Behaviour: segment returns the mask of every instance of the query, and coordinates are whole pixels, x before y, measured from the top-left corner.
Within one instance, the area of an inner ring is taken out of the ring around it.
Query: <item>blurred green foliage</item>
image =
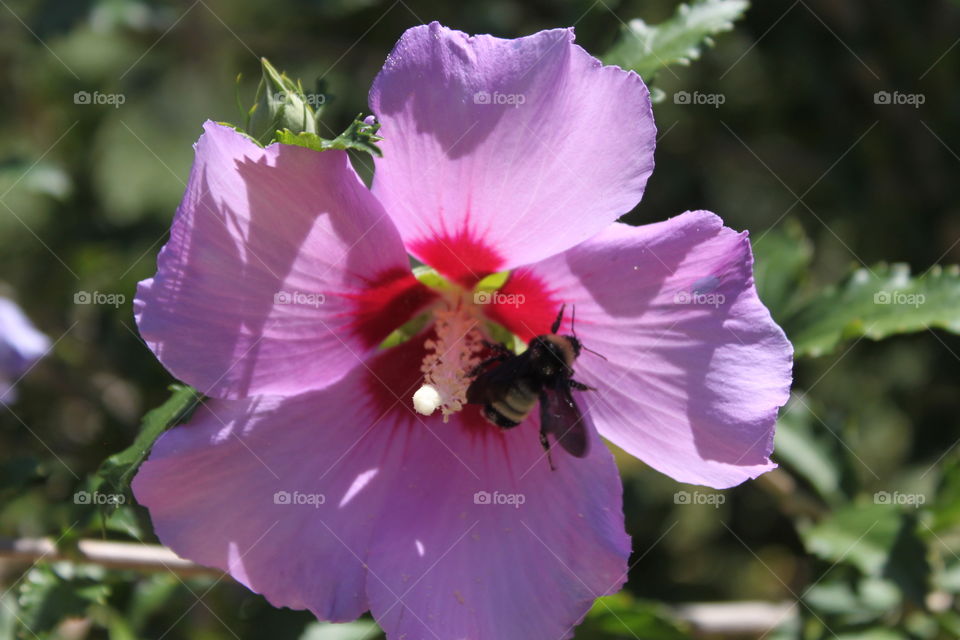
[[[687,65],[701,56],[701,47],[712,43],[711,36],[733,29],[733,21],[742,17],[750,4],[745,0],[696,0],[690,4],[681,3],[672,17],[658,24],[650,25],[638,17],[623,25],[620,38],[603,57],[605,63],[636,71],[647,83],[651,82],[659,71],[673,64]]]
[[[119,483],[151,438],[135,442],[145,410],[161,404],[172,381],[138,338],[130,309],[137,281],[150,276],[186,178],[203,120],[241,122],[257,90],[263,56],[303,84],[320,109],[317,135],[332,140],[366,110],[366,89],[402,30],[435,19],[464,31],[514,37],[545,28],[575,25],[581,46],[655,77],[659,139],[656,168],[643,202],[625,219],[642,224],[701,207],[719,212],[730,226],[752,232],[760,294],[797,345],[795,394],[781,421],[776,442],[780,469],[702,504],[677,504],[678,485],[622,455],[627,523],[636,550],[626,591],[598,602],[576,637],[602,639],[707,637],[676,617],[674,605],[687,602],[754,600],[800,602],[770,639],[934,639],[960,637],[960,428],[960,338],[942,329],[958,330],[957,271],[935,266],[960,263],[958,100],[960,6],[953,2],[756,2],[732,31],[723,32],[742,3],[692,2],[701,37],[722,32],[693,66],[652,64],[651,52],[665,64],[692,57],[698,40],[649,26],[692,19],[670,0],[444,3],[428,0],[276,0],[176,2],[113,0],[4,0],[0,13],[0,281],[57,345],[20,386],[21,402],[0,412],[0,536],[51,536],[67,551],[82,537],[153,541],[147,517],[132,501],[104,511],[72,500],[100,467]],[[338,639],[375,637],[368,620],[340,627],[317,623],[307,613],[278,610],[231,580],[111,571],[88,565],[0,563],[0,637],[46,635],[75,638]],[[175,422],[189,392],[180,391],[168,413],[146,418],[155,430]],[[923,305],[882,303],[873,296],[892,291],[926,296]],[[124,298],[113,305],[75,304],[75,294],[94,291]],[[923,95],[922,105],[886,103],[882,94]]]

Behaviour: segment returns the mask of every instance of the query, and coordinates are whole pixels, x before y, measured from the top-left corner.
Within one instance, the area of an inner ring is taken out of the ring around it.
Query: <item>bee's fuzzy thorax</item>
[[[571,336],[552,334],[548,334],[541,337],[544,343],[552,346],[554,351],[558,353],[562,358],[564,364],[571,369],[580,352],[580,345],[579,340]]]

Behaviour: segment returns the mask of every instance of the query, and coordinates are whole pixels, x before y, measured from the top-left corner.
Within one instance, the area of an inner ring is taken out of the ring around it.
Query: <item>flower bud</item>
[[[316,133],[316,115],[305,96],[301,85],[275,69],[264,57],[262,61],[263,76],[258,91],[258,100],[251,113],[249,133],[262,143],[266,144],[273,141],[277,131],[287,129],[296,134],[304,132]]]

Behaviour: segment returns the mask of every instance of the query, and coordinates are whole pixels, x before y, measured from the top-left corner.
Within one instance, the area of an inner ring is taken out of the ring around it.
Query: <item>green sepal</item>
[[[380,157],[382,153],[375,143],[383,139],[376,134],[380,127],[380,123],[368,123],[364,122],[362,113],[358,115],[342,134],[331,140],[322,138],[313,132],[298,132],[288,129],[279,130],[275,133],[274,140],[279,143],[300,146],[319,151],[334,149],[359,151]]]

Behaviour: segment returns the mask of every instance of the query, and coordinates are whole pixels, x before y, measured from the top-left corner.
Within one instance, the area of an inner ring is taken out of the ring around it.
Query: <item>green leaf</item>
[[[182,385],[171,385],[172,395],[164,404],[148,412],[143,418],[141,430],[130,447],[109,457],[101,464],[92,487],[94,489],[105,486],[117,492],[126,492],[129,481],[149,452],[155,440],[167,429],[186,420],[201,400],[201,395],[191,387]]]
[[[794,219],[789,218],[776,228],[758,236],[753,242],[754,264],[754,275],[759,295],[761,299],[776,319],[784,317],[789,310],[812,259],[813,247],[800,224]]]
[[[956,562],[947,566],[935,574],[935,583],[937,588],[944,591],[955,594],[960,594],[960,562]]]
[[[806,604],[822,614],[830,614],[834,615],[857,611],[861,609],[863,604],[851,584],[841,581],[816,582],[804,592],[803,599]]]
[[[842,483],[846,461],[839,449],[841,445],[837,439],[813,423],[814,418],[807,404],[812,401],[808,398],[803,402],[795,400],[786,406],[777,424],[775,436],[775,453],[778,460],[784,463],[793,471],[808,481],[823,499],[835,503],[844,498]]]
[[[850,633],[844,633],[834,636],[836,640],[908,640],[909,636],[902,632],[896,630],[883,627],[875,627]]]
[[[280,143],[300,146],[319,151],[323,151],[331,149],[354,150],[382,157],[382,153],[376,143],[383,139],[375,134],[380,128],[380,123],[367,123],[363,121],[363,117],[360,113],[343,133],[331,140],[322,138],[315,133],[307,132],[296,133],[288,129],[276,133],[275,140]]]
[[[681,4],[672,18],[658,25],[649,25],[641,19],[633,19],[622,29],[620,38],[603,58],[605,63],[636,71],[648,83],[659,70],[673,64],[687,65],[699,58],[703,44],[712,44],[711,36],[733,29],[733,22],[741,17],[750,4],[745,0],[697,0],[690,4]]]
[[[169,605],[177,591],[181,589],[185,590],[189,589],[180,578],[172,572],[164,572],[151,575],[143,576],[134,583],[125,618],[134,630],[141,631],[145,628],[152,617]]]
[[[960,461],[955,458],[943,466],[943,473],[934,498],[931,508],[933,519],[930,527],[935,533],[950,530],[960,525]]]
[[[900,603],[900,594],[896,584],[892,581],[882,578],[874,578],[868,577],[861,580],[858,584],[858,592],[863,603],[865,609],[884,612],[888,612]]]
[[[87,569],[74,570],[70,569],[67,574],[48,566],[39,566],[30,570],[24,578],[19,588],[19,608],[20,638],[45,638],[65,618],[86,616],[89,607],[94,603],[105,604],[111,588],[102,582],[102,576],[86,575]]]
[[[138,636],[134,630],[121,612],[109,607],[100,606],[99,609],[94,609],[95,617],[100,618],[108,630],[109,640],[138,640]]]
[[[933,616],[923,611],[917,610],[908,612],[903,621],[903,625],[906,632],[904,636],[904,640],[919,638],[928,640],[932,640],[944,637],[938,633],[939,629],[938,620]]]
[[[875,340],[880,340],[896,334],[921,331],[933,327],[960,333],[960,269],[956,265],[945,268],[935,267],[919,277],[911,277],[909,267],[902,264],[881,264],[870,270],[859,268],[839,285],[827,288],[805,303],[783,321],[783,327],[794,345],[796,356],[818,356],[833,352],[842,341],[862,336]]]
[[[867,575],[880,575],[895,541],[900,524],[900,511],[890,504],[857,504],[838,509],[817,524],[800,530],[801,537],[808,551],[829,562],[844,562],[853,565]]]
[[[635,599],[624,592],[615,595],[602,597],[596,601],[583,624],[577,631],[578,636],[602,640],[639,637],[648,640],[686,640],[691,637],[689,631],[683,623],[673,617],[665,606],[656,602]]]
[[[134,508],[129,504],[126,504],[110,509],[102,523],[103,530],[118,533],[133,539],[139,540],[143,539],[145,533],[142,529]]]
[[[947,637],[960,637],[960,614],[952,610],[943,612],[937,615],[937,621],[947,634],[951,634]]]
[[[803,599],[806,604],[822,613],[832,615],[845,615],[848,620],[852,618],[862,622],[869,622],[887,613],[901,603],[901,594],[896,585],[890,581],[879,578],[866,577],[856,581],[841,579],[816,582],[804,592]]]
[[[20,492],[43,479],[45,471],[37,459],[30,457],[16,457],[0,463],[0,497],[6,497]]]
[[[0,593],[0,638],[14,638],[18,622],[19,610],[16,595],[9,590]]]
[[[917,519],[915,514],[905,513],[902,518],[889,558],[883,570],[883,576],[896,583],[904,594],[922,607],[931,582],[931,569],[928,559],[928,548],[917,532]]]
[[[922,602],[930,580],[930,568],[927,558],[926,546],[918,535],[915,514],[902,512],[897,506],[888,502],[850,505],[837,510],[815,525],[800,528],[800,535],[808,551],[829,562],[850,564],[868,576],[886,578],[896,583],[904,594],[917,602]]]

